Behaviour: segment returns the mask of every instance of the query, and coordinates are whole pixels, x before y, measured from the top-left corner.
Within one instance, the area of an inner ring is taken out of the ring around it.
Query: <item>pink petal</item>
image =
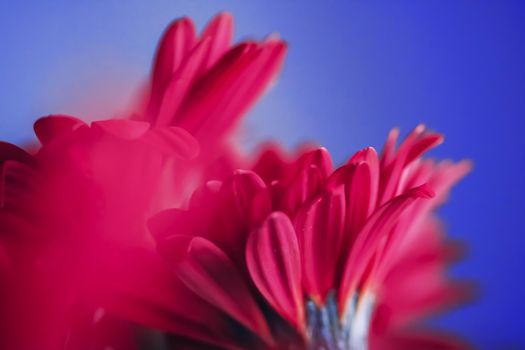
[[[8,207],[15,213],[19,215],[30,207],[37,207],[37,204],[41,204],[34,194],[37,186],[34,181],[36,174],[36,172],[32,166],[15,160],[8,160],[0,163],[0,209]]]
[[[328,151],[325,148],[321,147],[308,152],[303,155],[297,160],[296,171],[300,172],[304,171],[312,166],[318,169],[323,180],[327,178],[331,174],[333,170],[332,161],[331,157]]]
[[[372,336],[370,342],[370,349],[393,350],[417,349],[434,350],[465,350],[472,349],[472,347],[464,341],[453,336],[445,333],[434,331],[416,330],[418,331],[399,331],[391,334]]]
[[[100,121],[96,121],[92,123],[91,128],[95,131],[99,132],[104,135],[110,135],[119,139],[126,140],[134,140],[138,139],[144,135],[148,130],[150,128],[150,124],[146,122],[129,120],[104,120]]]
[[[353,169],[352,175],[346,183],[347,211],[347,232],[352,236],[356,236],[370,215],[374,212],[376,208],[379,180],[379,160],[376,151],[371,147],[357,153],[349,162]]]
[[[190,220],[190,213],[186,210],[175,208],[161,211],[148,220],[147,224],[150,231],[157,241],[161,241],[173,235],[192,235],[192,220]]]
[[[362,275],[374,254],[376,253],[376,248],[381,239],[390,233],[390,231],[397,222],[402,213],[419,198],[430,198],[434,194],[428,186],[423,185],[397,197],[388,202],[372,215],[359,234],[345,264],[345,268],[341,285],[339,292],[339,304],[343,314],[346,307],[346,303],[357,287]]]
[[[389,133],[386,141],[382,151],[381,158],[382,163],[388,164],[392,162],[395,152],[396,144],[399,137],[400,132],[398,128],[393,128]]]
[[[88,300],[92,304],[101,306],[111,314],[150,328],[153,328],[217,345],[229,344],[228,337],[232,335],[224,325],[224,315],[212,306],[204,302],[173,275],[159,255],[155,251],[142,248],[129,247],[109,242],[101,242],[98,251],[97,259],[90,260],[89,268],[82,277],[83,282],[87,280],[92,282],[89,288],[82,288],[80,295]]]
[[[24,150],[12,144],[6,142],[0,141],[0,163],[8,160],[12,160],[24,163],[33,163],[34,161],[32,156]]]
[[[456,163],[445,161],[438,163],[432,175],[428,181],[429,184],[436,193],[436,198],[434,202],[434,206],[441,205],[447,198],[448,193],[452,187],[472,170],[473,166],[472,162],[468,160],[464,160]]]
[[[342,190],[326,193],[307,206],[298,214],[294,225],[298,236],[301,252],[303,271],[303,285],[306,292],[318,305],[323,304],[328,294],[335,286],[335,275],[340,252],[344,229],[345,198]]]
[[[182,282],[197,295],[223,311],[234,319],[269,343],[272,343],[272,338],[264,317],[240,274],[232,262],[224,252],[208,240],[197,237],[175,236],[173,246],[178,246],[177,251],[173,253],[174,270]]]
[[[188,132],[181,128],[175,127],[160,127],[148,130],[144,135],[141,141],[145,144],[168,156],[176,156],[185,159],[193,159],[199,154],[199,146],[196,140]]]
[[[84,122],[74,117],[63,115],[53,115],[51,116],[43,117],[37,120],[34,125],[34,130],[36,135],[42,144],[44,145],[56,138],[69,133],[81,126],[86,124]]]
[[[367,187],[369,187],[370,196],[369,207],[371,210],[375,210],[377,205],[377,198],[379,189],[380,173],[380,167],[379,158],[376,151],[373,147],[368,147],[356,153],[349,162],[349,164],[356,164],[365,163],[368,167],[370,176],[369,183]]]
[[[412,146],[407,156],[406,164],[409,164],[413,161],[421,157],[425,153],[429,150],[443,143],[444,138],[443,135],[436,133],[428,133],[415,142]]]
[[[243,269],[245,258],[245,245],[248,238],[249,226],[254,217],[253,207],[257,204],[254,201],[258,194],[266,189],[266,186],[260,177],[252,171],[242,170],[236,170],[233,175],[229,179],[225,181],[219,193],[220,199],[217,203],[216,212],[218,216],[214,229],[209,235],[215,243],[228,254],[239,267]]]
[[[195,134],[209,118],[215,114],[214,110],[223,101],[226,91],[231,90],[231,85],[239,78],[241,71],[246,69],[247,63],[251,61],[258,44],[247,42],[238,45],[229,50],[212,69],[200,78],[194,85],[191,90],[182,107],[179,125]]]
[[[406,286],[397,286],[390,291],[385,288],[389,295],[380,302],[387,306],[391,313],[388,322],[388,327],[403,327],[423,318],[441,311],[456,307],[467,301],[472,300],[477,288],[471,282],[454,282],[442,280],[437,286],[430,275],[425,277],[422,272],[418,277],[420,278],[399,280],[400,284],[405,282]]]
[[[183,18],[172,23],[165,32],[160,42],[153,67],[152,86],[152,98],[161,97],[173,73],[177,70],[179,66],[196,42],[196,38],[195,29],[192,21],[187,18]]]
[[[176,114],[188,91],[200,72],[207,51],[210,45],[210,39],[206,39],[201,41],[188,53],[174,73],[170,75],[170,79],[163,94],[159,111],[154,125],[174,125],[177,123]]]
[[[272,181],[283,178],[284,173],[286,170],[289,160],[287,156],[278,144],[268,144],[263,146],[259,154],[255,163],[252,168],[266,183],[270,184]]]
[[[356,235],[374,210],[377,196],[377,188],[378,182],[374,183],[374,176],[369,164],[365,163],[360,163],[354,166],[354,172],[350,183],[348,183],[346,187],[347,197],[347,219],[348,225],[347,229],[354,235]]]
[[[253,197],[251,204],[250,215],[249,213],[251,227],[259,226],[268,216],[272,212],[273,206],[271,188],[267,187],[268,188],[263,189]]]
[[[247,170],[236,170],[230,180],[224,183],[223,187],[224,191],[228,191],[233,197],[233,203],[238,212],[244,212],[248,209],[253,198],[257,193],[266,187],[266,186],[262,179],[254,172]]]
[[[219,14],[209,23],[204,31],[201,35],[202,39],[211,38],[211,43],[208,48],[207,56],[202,69],[207,69],[216,63],[221,56],[228,50],[231,45],[233,36],[233,19],[230,13],[223,12]]]
[[[426,151],[442,142],[442,136],[434,133],[425,133],[425,127],[419,124],[407,137],[400,146],[398,150],[394,153],[393,148],[397,137],[397,132],[392,134],[396,137],[390,136],[385,147],[381,161],[381,180],[379,193],[380,199],[379,204],[383,204],[398,193],[399,183],[405,167],[418,158]]]
[[[310,166],[310,167],[298,173],[294,179],[285,187],[280,206],[280,209],[286,213],[292,218],[294,218],[296,213],[307,200],[318,194],[322,184],[323,179],[320,170],[314,166]]]
[[[181,111],[181,125],[194,134],[201,141],[206,141],[210,137],[216,137],[222,135],[233,127],[238,120],[263,92],[276,75],[282,63],[286,49],[285,44],[278,41],[265,43],[260,48],[257,44],[249,43],[242,44],[231,50],[192,88],[191,95],[186,101]]]
[[[304,325],[304,314],[301,284],[301,271],[299,247],[294,229],[287,215],[280,212],[274,212],[267,219],[260,228],[252,232],[248,241],[246,249],[246,260],[251,277],[259,290],[276,311],[302,332]]]

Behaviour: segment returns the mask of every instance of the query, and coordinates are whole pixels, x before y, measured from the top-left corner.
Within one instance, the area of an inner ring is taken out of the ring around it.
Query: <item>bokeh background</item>
[[[159,35],[171,19],[185,15],[192,16],[201,27],[216,12],[227,9],[236,16],[237,39],[253,33],[260,37],[277,31],[290,42],[290,52],[281,79],[250,115],[246,127],[245,142],[249,147],[270,136],[291,147],[305,140],[315,140],[328,148],[339,163],[356,150],[368,145],[381,146],[390,128],[398,126],[406,133],[421,121],[446,135],[446,143],[431,153],[435,157],[473,160],[476,168],[454,191],[442,213],[452,237],[466,241],[469,247],[468,257],[454,268],[453,274],[479,281],[481,293],[477,301],[435,320],[443,328],[457,330],[482,349],[525,349],[525,272],[525,196],[524,186],[525,154],[525,2],[521,1],[307,1],[187,1],[167,0],[45,1],[27,0],[15,2],[0,1],[0,139],[21,143],[32,139],[32,122],[39,116],[57,112],[73,114],[90,119],[114,115],[126,105],[146,77]]]

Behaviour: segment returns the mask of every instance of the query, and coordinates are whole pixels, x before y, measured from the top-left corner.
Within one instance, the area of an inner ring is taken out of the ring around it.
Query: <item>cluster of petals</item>
[[[193,330],[195,339],[229,348],[292,349],[434,349],[463,348],[465,344],[444,334],[411,329],[414,324],[428,314],[457,303],[469,294],[469,285],[451,281],[446,276],[447,265],[458,253],[457,245],[445,241],[441,226],[433,210],[445,200],[451,186],[469,171],[469,162],[437,162],[419,159],[428,150],[442,141],[441,135],[427,131],[419,125],[396,149],[397,129],[390,134],[380,158],[371,146],[357,153],[344,165],[334,170],[328,152],[322,148],[305,151],[291,161],[272,148],[265,150],[251,170],[239,170],[223,181],[209,181],[196,191],[186,209],[171,209],[160,213],[150,221],[150,228],[157,240],[157,246],[169,269],[173,271],[185,293],[192,292],[199,307],[208,307],[209,317],[199,315]],[[190,299],[186,299],[184,308],[191,308]]]
[[[415,327],[422,318],[457,303],[469,295],[469,285],[448,279],[447,266],[458,254],[458,246],[446,240],[435,209],[444,202],[451,187],[469,171],[469,163],[420,159],[426,151],[442,142],[442,136],[417,126],[398,147],[398,130],[392,131],[380,156],[370,147],[356,153],[343,165],[334,169],[329,153],[323,148],[305,149],[292,156],[273,146],[265,146],[258,157],[241,157],[232,137],[241,118],[274,81],[286,54],[286,43],[274,37],[232,45],[233,27],[231,16],[222,12],[198,36],[191,20],[184,18],[173,22],[161,38],[146,91],[126,118],[101,120],[88,123],[68,115],[53,115],[39,119],[33,127],[40,145],[23,148],[0,141],[0,348],[20,350],[91,349],[137,350],[142,348],[175,349],[316,349],[339,350],[389,349],[456,349],[466,345],[452,336]]]
[[[232,145],[230,136],[239,120],[275,79],[282,65],[286,49],[285,42],[273,38],[261,42],[249,40],[232,46],[233,24],[230,14],[222,13],[215,17],[198,37],[192,21],[186,18],[175,21],[168,27],[160,42],[147,91],[126,118],[102,120],[86,123],[72,116],[54,115],[39,119],[33,126],[40,145],[24,149],[8,143],[0,143],[0,270],[2,285],[2,307],[0,347],[8,349],[66,349],[94,348],[98,342],[90,331],[94,312],[107,309],[101,302],[115,295],[125,295],[143,282],[127,276],[126,271],[138,265],[136,250],[154,251],[154,242],[146,227],[146,220],[158,211],[184,202],[185,198],[208,173],[216,172],[214,163],[236,162],[236,148]],[[107,346],[105,338],[99,348]]]

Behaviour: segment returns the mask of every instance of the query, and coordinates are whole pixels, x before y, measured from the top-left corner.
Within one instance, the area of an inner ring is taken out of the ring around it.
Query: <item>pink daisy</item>
[[[261,42],[248,40],[232,47],[232,20],[229,14],[219,14],[198,37],[190,19],[176,20],[167,30],[159,45],[145,106],[137,108],[128,119],[95,121],[89,125],[73,117],[56,115],[39,119],[33,128],[42,146],[30,153],[7,143],[0,143],[0,190],[0,276],[5,284],[6,320],[0,332],[2,348],[25,349],[49,349],[106,347],[107,338],[114,338],[118,331],[106,333],[100,341],[94,334],[102,315],[107,315],[107,300],[125,304],[129,313],[141,314],[142,305],[131,292],[141,289],[146,277],[127,273],[132,268],[137,275],[147,263],[140,260],[143,252],[154,255],[154,242],[146,227],[146,219],[160,210],[184,203],[186,193],[192,191],[217,159],[228,158],[234,161],[235,148],[229,145],[229,136],[238,121],[274,80],[282,64],[287,46],[277,38]],[[157,285],[148,285],[140,296],[155,301]],[[123,344],[137,344],[128,338]]]
[[[437,162],[420,159],[424,152],[442,142],[442,137],[419,126],[396,149],[397,129],[390,134],[380,158],[372,147],[356,153],[345,165],[333,170],[329,153],[322,148],[305,152],[292,161],[287,161],[274,150],[267,150],[250,170],[240,170],[224,181],[211,181],[195,192],[187,210],[173,209],[161,213],[150,222],[150,228],[157,238],[159,251],[164,258],[166,268],[173,272],[178,291],[173,300],[172,314],[160,327],[194,342],[227,348],[276,349],[462,349],[466,345],[452,336],[416,328],[422,317],[459,302],[469,295],[469,284],[449,280],[446,275],[447,266],[457,252],[456,246],[445,240],[440,222],[435,213],[436,207],[443,203],[451,187],[470,170],[469,162]]]

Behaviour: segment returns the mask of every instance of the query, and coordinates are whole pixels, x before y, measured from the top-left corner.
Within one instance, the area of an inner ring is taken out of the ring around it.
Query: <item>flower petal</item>
[[[288,186],[285,187],[280,205],[280,209],[292,218],[294,218],[297,212],[306,201],[310,199],[319,192],[323,181],[321,172],[316,166],[311,166],[303,171],[297,173],[296,177],[291,182]]]
[[[193,47],[196,41],[195,29],[192,21],[187,18],[182,18],[172,23],[165,32],[160,42],[153,67],[152,86],[152,97],[161,97],[172,75],[178,68],[188,53]]]
[[[252,168],[267,184],[269,184],[276,180],[281,179],[288,167],[289,163],[288,155],[281,148],[279,144],[267,144],[262,147],[255,163]]]
[[[152,147],[161,153],[170,156],[176,156],[185,159],[193,159],[199,154],[199,145],[195,139],[184,129],[176,127],[160,127],[158,128],[153,128],[147,131],[141,140],[145,144]]]
[[[134,140],[138,139],[144,135],[148,130],[150,128],[150,124],[147,122],[128,120],[102,120],[93,122],[91,126],[92,130],[99,132],[105,135],[110,135],[119,139],[126,140]]]
[[[170,80],[164,92],[158,114],[155,121],[155,125],[175,125],[178,121],[175,119],[177,111],[187,94],[188,90],[200,73],[206,53],[210,45],[210,39],[206,39],[201,41],[190,51],[174,73],[170,76]]]
[[[202,69],[207,69],[216,63],[219,58],[226,52],[231,45],[233,36],[233,20],[232,15],[226,12],[222,12],[212,19],[202,34],[202,39],[211,38],[211,43],[208,48],[207,56]]]
[[[184,284],[196,294],[205,300],[223,311],[255,334],[259,336],[268,343],[272,343],[271,335],[263,315],[240,274],[234,264],[224,252],[210,241],[199,237],[177,236],[172,238],[173,247],[177,247],[172,255],[176,274]]]
[[[281,212],[273,212],[259,229],[254,230],[251,234],[246,247],[246,261],[251,276],[256,286],[270,304],[274,307],[277,312],[302,332],[304,325],[304,312],[301,285],[301,271],[299,247],[294,229],[287,215]]]
[[[100,243],[99,254],[95,260],[91,261],[88,269],[83,277],[83,281],[90,281],[89,288],[81,288],[81,296],[87,299],[89,304],[99,305],[111,314],[150,328],[153,328],[213,344],[220,345],[229,345],[228,337],[232,336],[224,324],[224,315],[211,305],[205,303],[173,275],[159,255],[153,250],[125,246],[106,241]]]
[[[359,180],[363,175],[365,178],[365,192],[368,192],[368,199],[363,203],[368,203],[368,215],[376,209],[378,192],[379,190],[380,170],[379,159],[376,150],[372,147],[368,147],[356,153],[349,162],[349,164],[354,164],[357,166],[361,164],[366,164],[366,169],[360,169],[366,172],[358,176],[357,174]]]
[[[381,162],[381,178],[379,194],[380,199],[378,204],[382,205],[397,194],[399,189],[399,183],[405,167],[431,148],[441,143],[443,139],[441,135],[429,132],[425,133],[425,125],[419,125],[410,133],[399,147],[398,151],[394,151],[394,148],[398,133],[397,130],[390,135],[384,150]]]
[[[318,305],[323,304],[328,294],[335,287],[335,277],[343,237],[345,205],[344,191],[340,188],[320,196],[312,203],[303,208],[297,216],[294,225],[298,236],[301,252],[303,271],[303,285],[306,292]]]
[[[370,342],[370,346],[372,349],[395,350],[415,349],[436,350],[467,350],[473,348],[462,340],[456,337],[446,333],[435,331],[427,331],[418,329],[417,331],[402,331],[384,335],[373,336]]]
[[[388,202],[372,215],[359,234],[352,248],[345,264],[345,268],[341,285],[339,292],[339,303],[341,310],[341,314],[345,313],[346,305],[361,279],[365,269],[376,252],[376,248],[381,239],[390,233],[390,231],[397,222],[401,214],[418,198],[429,198],[433,196],[433,192],[427,185],[423,185],[397,197]]]
[[[319,169],[322,179],[326,179],[330,173],[332,173],[333,166],[332,165],[332,160],[330,155],[326,148],[320,147],[306,153],[300,157],[297,161],[297,167],[296,171],[301,172],[313,166]]]
[[[273,80],[280,68],[286,51],[286,45],[280,41],[273,41],[260,45],[250,42],[236,46],[221,58],[218,63],[193,86],[181,109],[180,125],[188,130],[202,142],[207,142],[210,135],[222,135],[233,127],[241,116],[265,90],[269,82]]]
[[[231,178],[226,181],[221,188],[220,217],[220,227],[214,235],[214,241],[224,250],[237,262],[244,262],[245,244],[247,239],[246,230],[249,230],[249,225],[254,213],[252,208],[254,200],[260,192],[264,190],[266,186],[263,181],[258,175],[251,171],[243,170],[236,170]]]
[[[86,124],[84,122],[74,117],[65,115],[50,115],[52,116],[43,117],[37,120],[34,125],[34,131],[40,142],[44,145],[46,144],[55,138],[73,131],[79,127]]]

